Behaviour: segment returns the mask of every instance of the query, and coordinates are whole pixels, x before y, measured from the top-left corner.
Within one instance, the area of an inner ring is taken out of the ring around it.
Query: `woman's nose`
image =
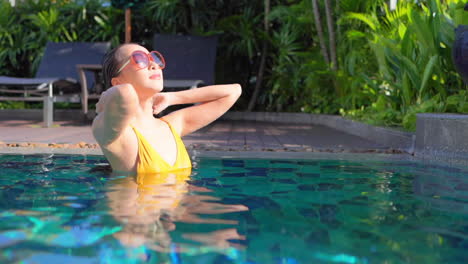
[[[150,61],[150,69],[153,70],[160,68],[158,64],[156,62],[152,61]]]

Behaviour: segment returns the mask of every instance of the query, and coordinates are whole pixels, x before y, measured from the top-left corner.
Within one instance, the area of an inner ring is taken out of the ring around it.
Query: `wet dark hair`
[[[121,62],[117,56],[118,52],[120,48],[126,45],[140,45],[136,43],[125,43],[119,45],[108,52],[103,58],[102,65],[102,69],[104,85],[104,89],[107,89],[112,87],[111,79],[119,75],[117,72],[121,66]]]
[[[119,49],[126,44],[122,44],[118,46],[107,52],[103,58],[102,63],[102,70],[104,85],[104,89],[107,89],[112,86],[111,82],[112,78],[116,77],[117,75],[118,68],[120,64],[120,61],[118,60],[116,55]]]

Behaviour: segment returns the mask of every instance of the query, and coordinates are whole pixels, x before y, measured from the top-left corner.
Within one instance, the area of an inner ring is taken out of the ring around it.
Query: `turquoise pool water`
[[[38,155],[0,155],[0,263],[214,263],[465,263],[468,259],[468,168],[453,168],[403,161],[297,160],[238,159],[194,159],[195,166],[189,179],[174,174],[158,180],[113,176],[104,167],[105,160],[98,156]]]

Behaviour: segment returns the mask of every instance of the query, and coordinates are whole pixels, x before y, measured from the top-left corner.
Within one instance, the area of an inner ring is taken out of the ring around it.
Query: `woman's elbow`
[[[241,96],[242,92],[242,88],[240,84],[233,84],[232,95],[236,97],[237,98],[239,98]]]
[[[118,100],[119,104],[117,104],[121,107],[123,111],[128,112],[133,112],[136,110],[138,103],[138,96],[135,90],[131,84],[123,84],[118,87]]]
[[[117,89],[119,95],[122,100],[129,100],[134,101],[137,97],[136,91],[135,90],[131,84],[125,83],[114,87],[118,88]]]

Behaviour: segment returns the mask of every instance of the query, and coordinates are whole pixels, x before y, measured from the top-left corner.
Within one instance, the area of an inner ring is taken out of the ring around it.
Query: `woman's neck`
[[[139,109],[137,112],[136,118],[139,120],[144,120],[149,118],[153,118],[153,98],[151,95],[150,97],[146,96],[139,96]]]

